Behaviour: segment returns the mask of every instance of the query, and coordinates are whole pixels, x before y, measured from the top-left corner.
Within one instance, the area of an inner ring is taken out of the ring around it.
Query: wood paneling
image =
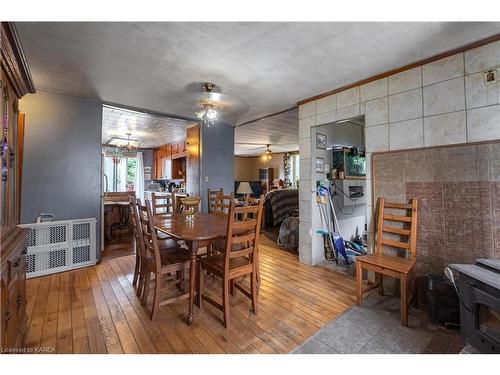
[[[195,126],[187,129],[187,135],[185,144],[186,154],[186,168],[187,190],[186,192],[192,196],[200,196],[200,149],[201,145],[200,138],[200,126]]]
[[[287,353],[312,335],[323,325],[340,314],[355,302],[355,281],[344,275],[327,269],[307,266],[298,262],[297,256],[277,248],[268,240],[263,238],[260,247],[261,287],[259,295],[259,316],[254,316],[247,298],[240,293],[230,297],[232,325],[227,331],[220,322],[220,313],[210,305],[205,306],[203,313],[195,308],[195,323],[190,327],[185,324],[188,302],[184,301],[160,308],[157,320],[151,321],[146,310],[140,303],[132,284],[135,256],[106,259],[96,266],[28,280],[28,300],[30,321],[28,347],[40,346],[43,337],[47,337],[58,353],[66,352],[141,353]],[[206,289],[208,293],[220,294],[220,281],[207,278]],[[49,307],[48,299],[59,307]]]

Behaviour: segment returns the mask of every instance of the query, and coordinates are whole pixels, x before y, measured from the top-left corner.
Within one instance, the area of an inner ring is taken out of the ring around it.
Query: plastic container
[[[428,315],[430,320],[435,323],[448,324],[460,324],[460,312],[458,296],[452,284],[445,276],[437,275],[428,275],[426,283],[427,309]]]

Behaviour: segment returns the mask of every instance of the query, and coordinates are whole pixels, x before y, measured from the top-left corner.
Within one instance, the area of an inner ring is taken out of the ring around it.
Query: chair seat
[[[223,271],[224,265],[224,254],[218,254],[220,255],[206,257],[200,259],[202,266],[207,267],[220,273],[224,272]],[[239,258],[234,258],[230,260],[229,269],[230,271],[242,267],[249,265],[249,261],[247,257],[237,257]]]
[[[218,251],[219,252],[224,252],[226,244],[226,239],[223,237],[215,240],[211,242],[214,249]],[[246,246],[242,243],[232,244],[232,250],[234,251],[238,251],[244,249]]]
[[[415,260],[402,258],[403,257],[392,256],[384,254],[367,254],[369,255],[360,256],[356,257],[356,261],[373,265],[379,267],[406,274],[411,271],[415,264]]]
[[[161,267],[166,267],[172,265],[186,263],[184,264],[189,265],[190,257],[189,253],[184,249],[178,247],[176,248],[168,248],[168,251],[160,251]]]

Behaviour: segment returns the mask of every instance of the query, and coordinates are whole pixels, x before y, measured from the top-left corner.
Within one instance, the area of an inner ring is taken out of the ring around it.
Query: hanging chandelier
[[[200,107],[200,111],[196,112],[196,116],[203,122],[201,123],[207,127],[209,127],[215,124],[217,120],[218,113],[217,112],[214,104],[208,103],[202,103],[198,106]]]
[[[266,161],[270,161],[271,160],[273,156],[272,157],[272,152],[270,148],[270,144],[265,145],[267,146],[267,147],[264,153],[264,157]]]
[[[134,145],[130,143],[130,136],[133,134],[129,133],[125,133],[127,134],[127,143],[128,144],[119,146],[119,148],[123,154],[124,153],[133,152],[137,150],[138,149],[138,145]]]
[[[209,127],[215,124],[218,118],[218,114],[215,102],[220,98],[220,94],[211,91],[215,88],[215,84],[211,83],[203,83],[202,89],[205,94],[205,98],[201,99],[198,103],[200,110],[194,114],[201,120],[203,126]]]

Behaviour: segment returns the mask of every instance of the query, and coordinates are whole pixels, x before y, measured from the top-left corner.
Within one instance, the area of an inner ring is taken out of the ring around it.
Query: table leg
[[[195,295],[196,275],[197,261],[198,241],[191,241],[188,245],[190,249],[190,264],[189,287],[189,308],[187,317],[187,321],[188,325],[192,325],[193,321],[193,304]]]

